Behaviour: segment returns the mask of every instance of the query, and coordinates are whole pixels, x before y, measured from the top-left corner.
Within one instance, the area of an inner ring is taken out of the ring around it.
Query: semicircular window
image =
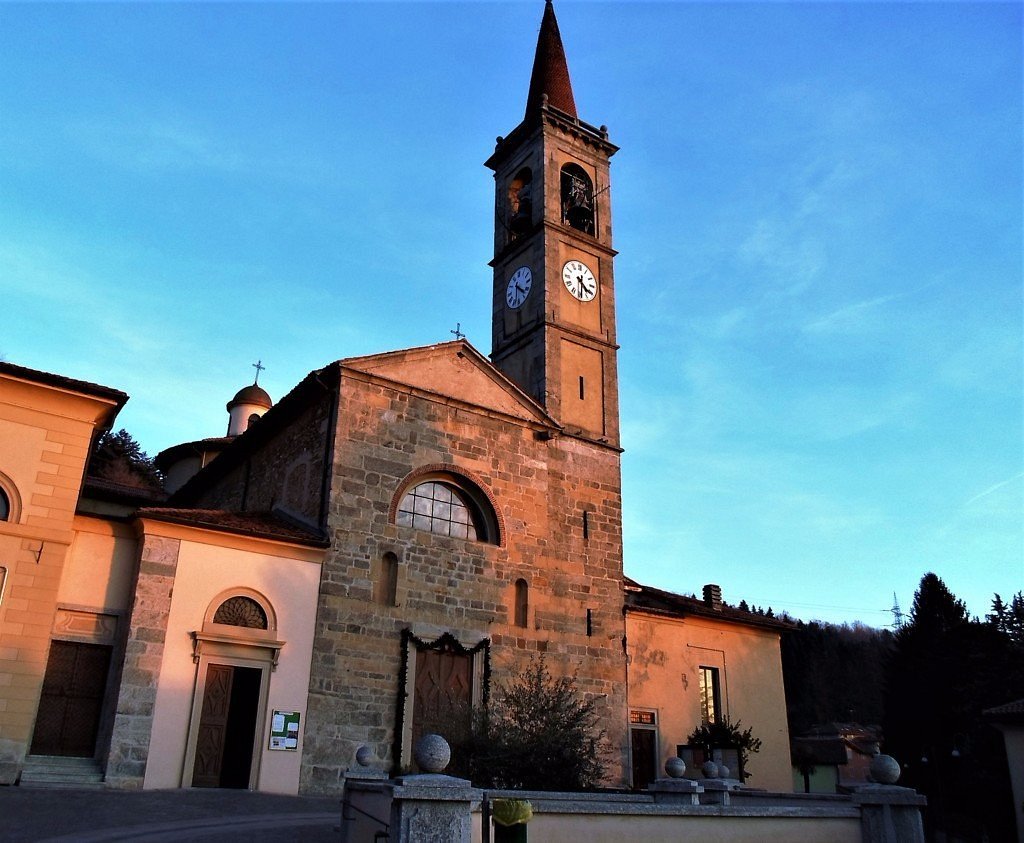
[[[0,521],[7,521],[10,517],[10,504],[7,496],[3,489],[0,489]]]
[[[213,623],[265,630],[269,627],[266,612],[260,604],[251,598],[243,596],[236,596],[230,598],[219,606],[213,618]]]
[[[400,526],[408,526],[440,535],[479,541],[489,541],[487,527],[478,506],[464,491],[449,483],[433,480],[416,485],[406,493],[400,502],[396,516],[396,523]]]

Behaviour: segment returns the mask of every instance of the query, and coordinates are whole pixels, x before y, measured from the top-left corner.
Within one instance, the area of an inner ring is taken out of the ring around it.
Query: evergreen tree
[[[98,438],[92,453],[87,473],[93,477],[122,485],[151,490],[162,490],[163,486],[162,478],[152,461],[138,443],[124,428],[115,433],[107,431]]]
[[[910,621],[896,633],[894,650],[887,669],[885,737],[887,751],[905,766],[904,783],[923,791],[930,799],[926,819],[932,832],[969,824],[986,831],[993,840],[1008,837],[1013,826],[1012,805],[1002,737],[981,717],[984,709],[1024,696],[1024,678],[1019,651],[996,623],[971,621],[963,602],[955,597],[934,573],[925,574],[915,595]]]

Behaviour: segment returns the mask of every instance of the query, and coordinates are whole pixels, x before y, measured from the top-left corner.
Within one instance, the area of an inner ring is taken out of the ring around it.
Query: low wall
[[[861,808],[848,797],[732,791],[730,805],[712,804],[693,805],[656,802],[651,794],[601,793],[557,793],[510,791],[486,791],[485,799],[505,798],[528,799],[535,813],[527,828],[531,843],[540,843],[584,840],[588,843],[617,843],[640,839],[692,839],[707,843],[762,843],[775,840],[790,843],[862,843]],[[391,815],[391,781],[350,779],[346,781],[341,838],[342,843],[379,843],[378,832],[382,832]],[[476,800],[472,808],[472,843],[493,842],[493,834],[485,833],[482,817],[482,801]]]
[[[793,799],[793,794],[758,793],[749,797],[733,791],[730,805],[708,804],[696,805],[656,802],[649,794],[561,794],[488,791],[487,798],[515,798],[529,800],[534,814],[528,826],[530,842],[584,840],[588,843],[613,843],[641,839],[692,839],[707,843],[763,843],[767,841],[785,841],[789,843],[861,843],[861,810],[847,798]],[[486,843],[478,809],[474,809],[474,843]]]

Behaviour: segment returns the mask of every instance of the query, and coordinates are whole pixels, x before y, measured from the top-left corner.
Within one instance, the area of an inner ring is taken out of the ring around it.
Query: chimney
[[[703,588],[703,599],[705,604],[710,608],[716,611],[721,611],[722,607],[722,595],[721,586],[714,584],[706,584]]]

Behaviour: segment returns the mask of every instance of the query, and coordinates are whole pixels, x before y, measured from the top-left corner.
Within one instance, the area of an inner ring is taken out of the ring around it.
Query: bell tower
[[[546,0],[524,119],[507,137],[497,139],[496,149],[485,165],[494,170],[496,187],[492,335],[492,359],[495,365],[548,410],[568,434],[618,448],[619,434],[612,234],[608,163],[618,148],[609,142],[606,127],[596,128],[578,119],[565,55],[551,0]]]

